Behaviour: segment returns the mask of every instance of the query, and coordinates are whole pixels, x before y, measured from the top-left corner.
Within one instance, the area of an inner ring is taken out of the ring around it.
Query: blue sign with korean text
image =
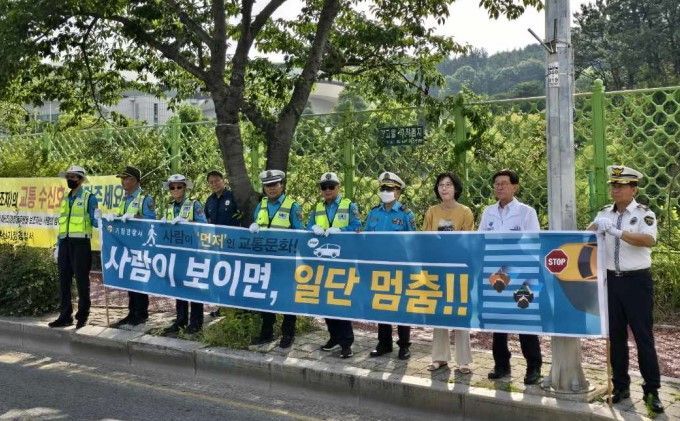
[[[149,220],[102,222],[102,267],[105,284],[110,287],[225,306],[286,313],[399,324],[578,337],[600,337],[606,334],[606,301],[600,262],[603,247],[598,247],[596,235],[590,232],[491,233],[477,232],[386,232],[342,233],[324,237],[306,231],[265,229],[254,235],[248,229],[193,223],[174,224]]]

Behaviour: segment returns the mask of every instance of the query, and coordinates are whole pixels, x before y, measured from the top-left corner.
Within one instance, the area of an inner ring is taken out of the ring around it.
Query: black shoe
[[[321,350],[324,351],[329,352],[331,351],[339,345],[338,343],[332,340],[328,340],[326,344],[321,347]]]
[[[350,346],[345,346],[347,347],[342,347],[340,358],[345,359],[352,357],[354,355]]]
[[[507,376],[510,376],[511,373],[509,369],[504,369],[494,368],[494,370],[488,373],[488,379],[493,380],[495,380],[503,378]]]
[[[530,369],[532,370],[527,370],[526,374],[524,378],[524,384],[527,385],[532,385],[536,384],[540,381],[541,377],[540,370],[536,369]]]
[[[630,391],[627,387],[626,389],[614,389],[612,395],[612,403],[616,404],[617,403],[618,403],[624,399],[626,399],[630,397]]]
[[[220,316],[220,311],[218,308],[217,310],[212,311],[208,314],[212,317],[215,318]]]
[[[294,336],[283,336],[280,341],[279,346],[280,348],[284,349],[289,348],[292,344],[294,340]]]
[[[271,342],[275,340],[273,336],[261,336],[251,341],[251,345],[263,345]]]
[[[164,329],[162,333],[163,335],[174,334],[178,333],[182,327],[178,324],[176,323],[174,323]]]
[[[70,319],[63,319],[59,318],[47,324],[50,328],[54,328],[67,327],[72,325],[74,320]]]
[[[664,412],[664,408],[658,396],[658,393],[653,392],[649,392],[644,395],[644,401],[647,409],[655,413],[659,414]]]
[[[187,328],[186,331],[187,334],[194,334],[198,333],[201,329],[203,327],[199,326],[190,324]]]
[[[398,358],[401,360],[407,360],[410,358],[411,354],[409,348],[410,347],[400,347],[398,355]]]
[[[148,316],[144,316],[146,317],[131,317],[128,322],[127,324],[131,325],[132,326],[136,326],[144,323],[148,320]]]
[[[75,328],[77,330],[85,326],[87,322],[87,320],[85,319],[80,319],[79,321],[78,319]]]
[[[370,354],[370,357],[378,357],[388,353],[392,353],[392,347],[386,347],[379,344]]]
[[[116,322],[112,323],[110,327],[115,328],[117,328],[123,325],[130,323],[130,322],[133,318],[133,316],[129,314],[128,315],[121,319]]]

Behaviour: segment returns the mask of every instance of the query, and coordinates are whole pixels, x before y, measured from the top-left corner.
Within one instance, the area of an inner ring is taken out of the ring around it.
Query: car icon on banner
[[[341,247],[336,244],[324,244],[314,249],[314,255],[318,257],[328,257],[335,258],[340,255]]]

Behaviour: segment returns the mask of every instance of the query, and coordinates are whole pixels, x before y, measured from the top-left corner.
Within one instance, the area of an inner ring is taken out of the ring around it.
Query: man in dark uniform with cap
[[[117,211],[116,215],[103,215],[104,219],[113,220],[115,216],[125,223],[129,219],[135,218],[148,219],[156,219],[155,207],[152,197],[143,193],[140,185],[141,179],[141,171],[137,168],[132,166],[128,166],[116,176],[121,179],[121,184],[124,190],[124,197]],[[134,326],[144,323],[148,318],[148,314],[149,298],[147,294],[132,291],[128,291],[129,302],[128,303],[128,314],[123,318],[112,325],[112,327],[116,327],[126,324]]]
[[[607,167],[609,176],[610,194],[615,203],[605,206],[598,214],[588,229],[595,229],[605,237],[609,323],[609,331],[614,390],[612,400],[615,404],[630,396],[629,356],[628,343],[628,326],[631,330],[637,344],[639,368],[644,380],[643,389],[645,403],[648,409],[656,413],[665,411],[657,393],[660,385],[660,373],[653,333],[653,282],[650,269],[651,263],[651,247],[656,243],[657,225],[655,214],[646,206],[638,203],[635,199],[638,189],[638,184],[643,176],[640,172],[628,167],[617,165]]]

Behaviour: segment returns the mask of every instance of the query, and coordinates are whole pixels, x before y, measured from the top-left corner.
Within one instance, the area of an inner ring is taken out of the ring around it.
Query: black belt
[[[607,270],[607,276],[622,277],[632,277],[640,275],[648,274],[650,272],[650,268],[643,268],[645,269],[641,269],[629,271],[619,271]]]

